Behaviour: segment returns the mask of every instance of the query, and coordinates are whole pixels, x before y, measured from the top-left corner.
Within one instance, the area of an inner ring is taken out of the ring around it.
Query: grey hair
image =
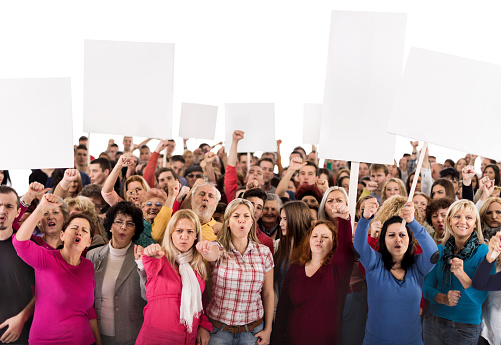
[[[343,194],[345,198],[346,202],[347,205],[348,203],[348,196],[344,188],[342,187],[335,186],[328,189],[327,189],[323,196],[322,200],[319,207],[318,214],[317,216],[318,220],[329,220],[325,212],[325,206],[328,195],[333,191],[341,191]]]
[[[221,194],[219,190],[217,189],[216,185],[210,182],[205,182],[202,184],[192,188],[191,192],[192,196],[194,196],[199,187],[205,186],[208,185],[214,188],[216,195],[217,201],[218,203],[221,199]]]
[[[281,209],[283,205],[283,203],[279,196],[277,194],[271,193],[266,193],[267,197],[266,201],[277,201],[278,205],[278,209]]]

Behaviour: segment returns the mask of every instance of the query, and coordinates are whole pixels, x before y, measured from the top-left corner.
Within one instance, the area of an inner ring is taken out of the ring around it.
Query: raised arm
[[[378,208],[378,203],[376,198],[371,198],[366,200],[364,212],[357,225],[357,229],[355,233],[354,240],[354,247],[356,251],[359,255],[362,263],[366,270],[370,270],[375,263],[376,257],[376,253],[369,245],[367,240],[370,221],[372,219]]]
[[[280,181],[276,189],[275,194],[276,194],[280,197],[286,196],[286,192],[288,187],[288,184],[295,172],[299,170],[302,167],[306,165],[306,162],[302,162],[301,158],[296,157],[291,160],[291,161],[286,173],[285,174]]]
[[[438,260],[440,255],[436,244],[423,226],[416,221],[414,217],[415,211],[415,207],[413,202],[407,202],[402,210],[402,218],[407,224],[412,231],[424,253],[417,255],[417,261],[416,259],[417,266],[422,275],[425,276],[434,266]]]
[[[277,142],[276,160],[276,164],[278,169],[278,173],[281,174],[283,170],[283,168],[281,158],[280,145],[282,144],[282,140],[278,139]]]
[[[476,271],[472,280],[472,284],[475,289],[483,291],[497,291],[501,290],[501,274],[497,273],[493,275],[491,273],[493,269],[494,264],[501,251],[501,232],[498,232],[495,236],[491,237],[489,244],[489,250],[487,254],[484,259],[480,263]]]
[[[235,130],[233,133],[232,138],[232,142],[228,156],[227,164],[235,167],[237,163],[238,158],[237,151],[238,142],[243,139],[244,139],[244,133],[243,131]]]
[[[63,179],[59,182],[54,191],[54,194],[64,199],[68,196],[68,190],[70,187],[71,183],[77,180],[80,173],[77,169],[66,169],[64,173]]]
[[[53,210],[61,206],[58,196],[51,194],[46,194],[42,197],[41,201],[37,207],[24,223],[22,225],[16,234],[16,239],[19,241],[26,241],[30,239],[36,226],[42,218],[44,214],[50,210]]]
[[[472,201],[473,201],[474,197],[473,190],[471,183],[472,179],[475,174],[474,168],[475,167],[467,165],[469,166],[465,166],[462,170],[462,182],[463,180],[462,187],[462,199],[466,199]]]
[[[130,166],[132,163],[132,154],[129,153],[127,154],[124,153],[120,158],[106,180],[102,188],[102,193],[110,193],[114,190],[114,186],[118,178],[121,171],[122,167],[126,166]]]
[[[150,187],[155,186],[155,173],[157,169],[157,165],[158,161],[161,151],[165,149],[167,146],[168,141],[166,140],[160,140],[160,141],[153,153],[151,155],[145,168],[143,174],[143,176]]]
[[[212,152],[207,152],[205,155],[204,159],[201,163],[201,167],[203,168],[204,172],[207,177],[209,182],[216,183],[216,180],[214,171],[213,167],[213,163],[216,158],[216,154]],[[204,163],[203,165],[202,167],[202,163]]]

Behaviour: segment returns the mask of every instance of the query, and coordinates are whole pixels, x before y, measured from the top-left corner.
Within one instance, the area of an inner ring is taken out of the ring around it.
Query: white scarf
[[[187,327],[188,332],[192,332],[193,319],[199,317],[203,309],[201,292],[199,284],[194,271],[190,264],[193,258],[193,248],[188,251],[189,252],[177,254],[176,261],[179,266],[179,271],[182,282],[182,289],[180,309],[180,323]]]

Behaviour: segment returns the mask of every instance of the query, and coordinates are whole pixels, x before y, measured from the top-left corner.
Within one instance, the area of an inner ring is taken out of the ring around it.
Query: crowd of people
[[[326,160],[321,168],[314,148],[309,154],[300,145],[284,158],[280,151],[281,141],[277,141],[277,152],[265,152],[258,158],[252,153],[238,153],[238,144],[245,134],[235,130],[229,150],[202,144],[191,152],[184,143],[184,155],[174,155],[176,141],[162,139],[152,153],[146,141],[134,145],[132,137],[124,137],[122,150],[112,139],[97,158],[89,156],[87,138],[81,137],[74,151],[74,168],[32,170],[28,192],[21,196],[12,188],[8,171],[0,171],[0,342],[14,344],[143,345],[166,344],[340,344],[344,345],[395,344],[501,344],[501,232],[500,163],[483,157],[479,174],[473,170],[477,156],[469,154],[455,162],[449,159],[441,163],[425,151],[421,170],[416,172],[419,142],[411,142],[412,151],[393,165],[360,163],[357,190],[350,190],[350,161]],[[357,193],[354,220],[349,213],[349,193]],[[418,184],[410,202],[408,198],[415,177]]]

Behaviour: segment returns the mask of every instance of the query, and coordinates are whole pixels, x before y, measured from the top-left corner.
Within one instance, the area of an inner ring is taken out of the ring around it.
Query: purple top
[[[88,320],[97,318],[94,308],[94,268],[92,262],[84,258],[78,266],[72,266],[64,260],[59,250],[50,251],[29,240],[25,241],[18,241],[13,235],[13,244],[20,258],[35,269],[35,312],[29,338],[30,345],[61,344],[84,345],[94,344],[95,340]]]

